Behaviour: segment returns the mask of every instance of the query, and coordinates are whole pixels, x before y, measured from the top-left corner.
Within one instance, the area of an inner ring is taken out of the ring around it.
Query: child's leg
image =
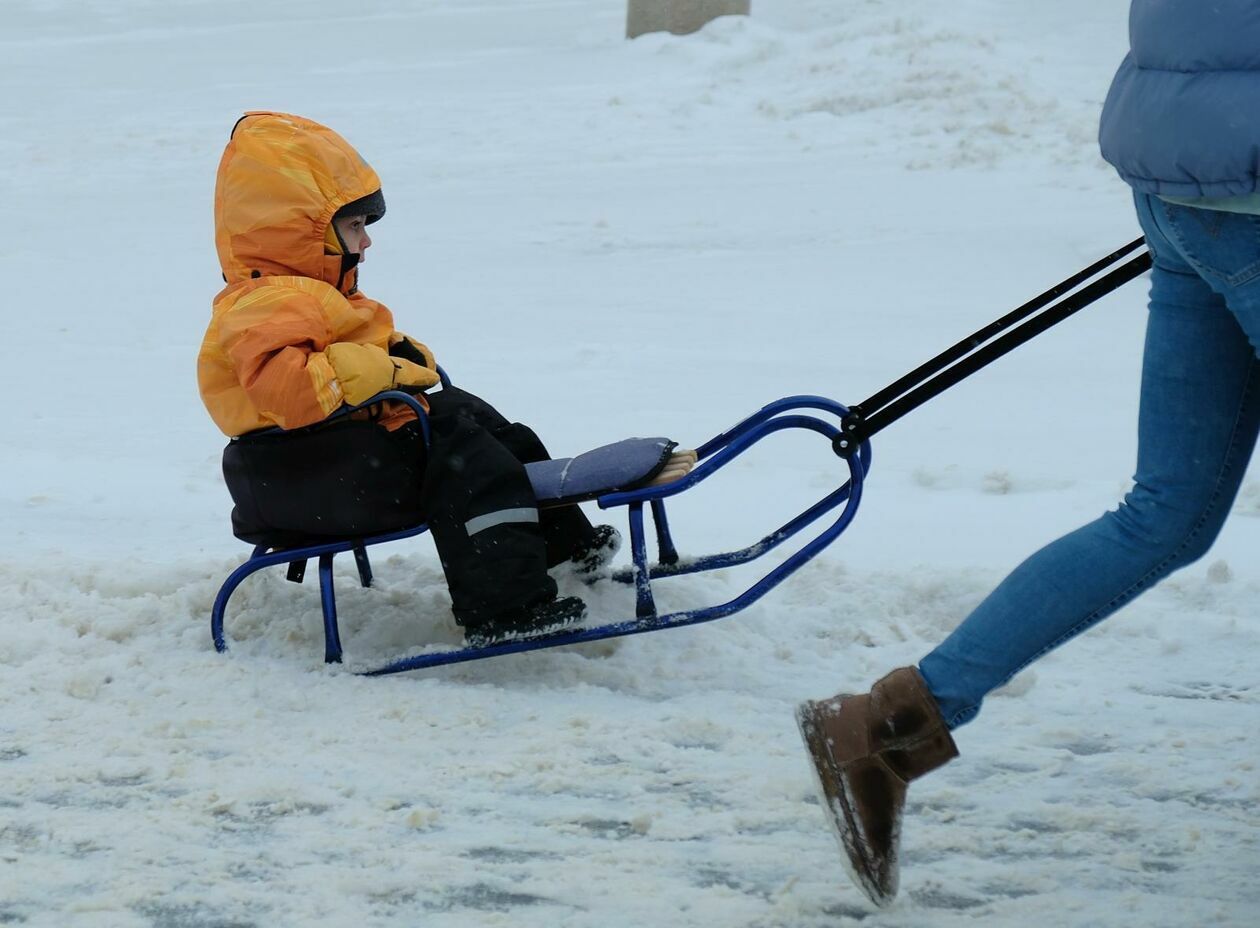
[[[485,429],[465,416],[432,415],[432,436],[421,501],[448,581],[455,617],[462,626],[477,627],[511,610],[548,601],[556,596],[556,585],[546,572],[545,544],[533,493],[521,463]]]
[[[454,386],[450,386],[436,392],[425,394],[433,416],[447,416],[462,415],[491,430],[510,424],[494,407],[474,394]]]
[[[488,403],[475,395],[457,388],[447,388],[429,397],[432,414],[444,416],[454,415],[463,416],[485,428],[488,433],[522,463],[549,460],[550,454],[535,432],[523,424],[510,422]],[[577,553],[586,550],[592,542],[594,530],[588,518],[577,505],[552,507],[540,511],[540,525],[546,548],[547,567],[553,567],[567,561]]]

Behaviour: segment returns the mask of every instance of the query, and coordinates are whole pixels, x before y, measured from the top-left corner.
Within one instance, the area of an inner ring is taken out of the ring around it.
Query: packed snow
[[[798,700],[865,688],[888,669],[919,659],[1026,553],[1115,504],[1131,474],[1146,282],[1132,284],[882,432],[860,513],[834,546],[749,610],[708,625],[379,679],[351,673],[399,652],[459,640],[436,556],[427,537],[373,550],[378,584],[359,590],[350,560],[337,568],[347,665],[324,666],[315,578],[295,587],[278,570],[249,579],[232,600],[227,655],[213,652],[207,619],[218,584],[249,550],[230,535],[218,435],[197,398],[193,364],[219,279],[210,220],[215,167],[232,123],[246,109],[292,110],[337,127],[381,173],[389,206],[364,269],[363,287],[432,348],[456,380],[532,426],[562,455],[629,435],[666,434],[692,447],[777,396],[812,392],[855,403],[962,336],[1138,234],[1127,190],[1096,153],[1096,114],[1126,42],[1126,0],[1015,4],[993,0],[755,0],[752,17],[719,19],[695,35],[624,38],[624,0],[362,0],[6,0],[0,42],[0,268],[6,281],[0,600],[0,924],[65,928],[252,928],[264,926],[689,926],[921,928],[1003,925],[1176,927],[1260,925],[1260,615],[1260,478],[1252,475],[1210,556],[1018,677],[956,735],[963,757],[911,788],[899,902],[876,912],[847,880],[815,797],[791,712]],[[825,440],[778,435],[670,506],[680,548],[698,555],[747,545],[845,479]],[[664,605],[685,609],[730,599],[753,574],[662,580]],[[588,591],[565,579],[605,619],[632,615],[632,593],[608,582]]]

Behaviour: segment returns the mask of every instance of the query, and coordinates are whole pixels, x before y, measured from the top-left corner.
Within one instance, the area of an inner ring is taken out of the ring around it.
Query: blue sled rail
[[[613,575],[615,580],[634,585],[635,616],[625,620],[489,645],[425,652],[397,659],[362,674],[376,676],[704,623],[737,613],[763,597],[831,543],[850,525],[861,499],[864,479],[872,463],[869,442],[863,442],[857,453],[838,459],[847,473],[847,479],[807,509],[752,545],[736,550],[684,560],[678,556],[666,512],[666,500],[697,486],[767,436],[792,428],[816,432],[832,444],[840,433],[840,422],[850,411],[844,405],[821,396],[797,395],[774,401],[697,448],[697,464],[687,476],[667,484],[591,495],[601,509],[627,508],[632,566]],[[373,577],[366,550],[370,546],[423,534],[426,524],[391,533],[274,551],[260,547],[225,580],[212,609],[212,637],[217,651],[225,651],[224,616],[230,595],[245,578],[260,569],[288,563],[289,579],[300,581],[307,559],[318,558],[327,663],[340,662],[342,654],[332,577],[333,557],[347,551],[353,551],[362,585],[369,586]],[[708,607],[661,614],[656,607],[653,583],[660,579],[726,568],[755,561],[838,508],[835,519],[814,537],[731,600]],[[407,402],[423,417],[418,401],[404,393],[393,392],[374,397],[369,404],[389,398]],[[656,561],[648,563],[647,513],[651,513],[657,553]],[[818,410],[836,418],[835,423],[800,410]]]

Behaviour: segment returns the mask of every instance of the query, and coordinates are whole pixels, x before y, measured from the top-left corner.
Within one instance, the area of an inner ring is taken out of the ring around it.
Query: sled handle
[[[1071,291],[1143,245],[1146,239],[1139,238],[1051,288],[1027,303],[974,333],[866,400],[853,406],[842,423],[842,435],[833,443],[836,453],[846,458],[857,452],[871,436],[935,396],[1150,269],[1153,260],[1146,250],[1075,293]]]

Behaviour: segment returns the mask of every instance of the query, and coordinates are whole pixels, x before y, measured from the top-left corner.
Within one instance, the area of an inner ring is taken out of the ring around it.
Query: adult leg
[[[1155,259],[1142,375],[1138,463],[1134,486],[1118,509],[1048,545],[1016,568],[919,667],[951,729],[973,719],[986,695],[1036,659],[1103,619],[1166,576],[1206,553],[1225,520],[1246,469],[1260,421],[1260,365],[1239,320],[1253,317],[1260,298],[1225,280],[1212,280],[1186,260],[1185,228],[1170,227],[1161,201],[1139,198],[1139,214]],[[1211,229],[1200,236],[1191,228],[1189,240],[1197,250],[1212,248]],[[1260,235],[1249,241],[1253,262],[1260,260]]]
[[[1150,197],[1140,197],[1139,212],[1155,261],[1143,373],[1138,465],[1134,488],[1120,508],[1043,549],[1014,571],[948,639],[919,665],[897,669],[876,683],[868,694],[839,696],[798,705],[797,718],[827,815],[858,884],[876,904],[888,904],[897,893],[899,832],[908,783],[949,761],[957,752],[949,730],[975,716],[985,695],[1028,663],[1097,622],[1173,570],[1206,552],[1224,520],[1246,467],[1260,422],[1260,367],[1253,348],[1260,311],[1260,240],[1254,224],[1236,222],[1228,233],[1219,219],[1163,213],[1161,223]]]

